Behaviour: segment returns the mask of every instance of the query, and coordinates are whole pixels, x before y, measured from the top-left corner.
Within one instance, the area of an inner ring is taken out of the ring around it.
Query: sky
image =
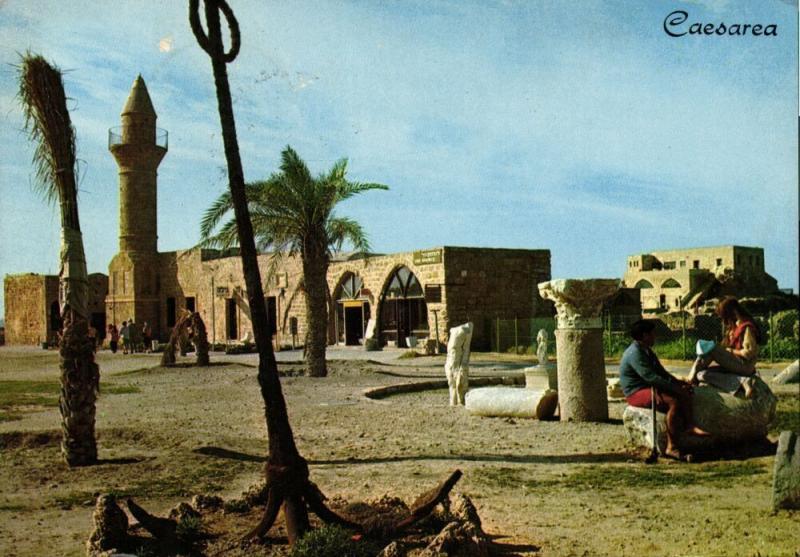
[[[735,244],[764,247],[766,268],[784,288],[798,289],[798,67],[797,4],[791,0],[554,1],[516,0],[291,1],[229,0],[241,26],[242,52],[228,68],[246,181],[263,179],[278,168],[281,149],[290,144],[317,174],[347,156],[351,180],[386,183],[391,190],[370,192],[342,203],[339,212],[363,223],[375,252],[390,253],[445,245],[551,249],[553,278],[622,277],[628,255],[666,249]],[[77,138],[80,180],[79,207],[89,272],[105,272],[118,247],[118,169],[107,147],[107,129],[120,125],[120,113],[137,73],[143,76],[158,115],[158,126],[169,131],[169,152],[159,167],[158,212],[159,251],[183,249],[198,243],[200,216],[228,185],[210,60],[190,33],[187,2],[0,0],[0,274],[58,273],[59,213],[33,190],[32,146],[25,133],[17,91],[19,54],[29,49],[61,67]],[[689,23],[777,25],[777,36],[667,35],[663,22],[675,10],[686,11]]]

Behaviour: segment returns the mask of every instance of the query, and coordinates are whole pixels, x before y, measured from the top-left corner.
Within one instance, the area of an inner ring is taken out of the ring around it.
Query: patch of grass
[[[542,487],[563,488],[573,490],[608,490],[635,487],[649,489],[661,489],[699,485],[718,487],[728,487],[738,478],[767,473],[763,466],[754,462],[718,462],[689,466],[680,466],[668,465],[648,466],[635,464],[625,465],[593,465],[581,466],[575,471],[561,478],[531,478],[523,468],[489,467],[483,469],[477,480],[490,487],[505,489],[538,489]]]
[[[6,503],[4,504],[0,504],[0,512],[21,512],[29,509],[29,507],[21,504],[16,504]]]
[[[62,495],[56,496],[53,501],[55,505],[64,510],[68,510],[76,506],[89,506],[94,504],[95,498],[94,493],[86,491],[75,491]]]
[[[800,403],[796,394],[780,393],[776,395],[778,399],[776,410],[776,417],[770,428],[769,432],[776,435],[785,430],[800,431]]]
[[[121,385],[115,385],[105,386],[105,387],[101,385],[101,394],[132,394],[141,392],[137,386],[129,384]]]
[[[422,355],[413,350],[408,350],[404,352],[396,359],[411,359],[416,358],[421,356]]]
[[[176,533],[177,538],[182,542],[191,544],[199,539],[203,533],[203,526],[201,518],[197,516],[184,516],[177,522]]]
[[[4,411],[0,411],[0,422],[18,421],[22,419],[22,417],[19,413]]]
[[[0,381],[0,421],[8,421],[21,418],[20,412],[12,410],[17,407],[26,406],[57,407],[61,388],[58,381],[33,381],[17,380],[15,381]],[[101,383],[100,389],[102,394],[128,394],[140,392],[137,386],[131,385],[105,385]]]
[[[327,525],[309,531],[291,547],[290,557],[369,557],[374,555],[381,549],[364,539],[356,541],[352,539],[353,534],[339,526],[331,525]]]

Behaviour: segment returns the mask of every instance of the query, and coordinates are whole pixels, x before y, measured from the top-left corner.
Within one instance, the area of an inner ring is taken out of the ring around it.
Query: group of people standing
[[[107,326],[107,335],[112,353],[116,353],[119,348],[124,354],[140,352],[151,352],[152,330],[148,323],[145,321],[141,327],[132,320],[130,321],[123,321],[119,330],[114,323]]]
[[[697,342],[697,357],[687,379],[680,379],[667,372],[653,351],[656,335],[654,321],[640,320],[633,324],[631,331],[633,341],[623,355],[620,365],[620,385],[628,403],[633,407],[650,408],[654,392],[656,409],[666,413],[667,457],[684,458],[677,441],[681,435],[708,436],[707,432],[696,426],[692,414],[692,399],[695,387],[702,382],[735,396],[751,397],[755,383],[756,365],[761,332],[754,318],[734,297],[726,297],[718,305],[716,311],[723,324],[725,333],[720,345],[713,341],[701,340]]]

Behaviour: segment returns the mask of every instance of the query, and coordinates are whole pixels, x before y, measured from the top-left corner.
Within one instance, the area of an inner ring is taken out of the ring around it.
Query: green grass
[[[800,406],[797,394],[778,393],[776,395],[778,399],[776,410],[776,417],[770,428],[770,433],[776,435],[785,430],[791,430],[796,432],[800,432]]]
[[[0,381],[0,422],[18,420],[22,419],[24,412],[19,408],[28,406],[45,407],[57,407],[60,393],[60,383],[56,381],[27,381],[23,380],[11,381]],[[105,385],[101,383],[100,391],[102,395],[132,394],[140,392],[139,388],[134,385],[127,384],[119,385]]]
[[[719,462],[692,466],[677,466],[669,465],[647,466],[638,464],[620,465],[591,465],[581,466],[575,471],[562,477],[538,478],[531,478],[525,469],[504,467],[487,467],[482,469],[477,477],[477,481],[489,487],[504,489],[521,489],[562,488],[572,490],[610,490],[634,487],[649,489],[663,489],[696,485],[716,487],[730,487],[737,478],[767,473],[763,466],[754,462]]]

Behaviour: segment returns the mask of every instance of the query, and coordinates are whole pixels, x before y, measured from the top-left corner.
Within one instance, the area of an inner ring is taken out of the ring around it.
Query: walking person
[[[109,324],[107,327],[107,335],[109,338],[109,346],[113,354],[116,354],[118,348],[119,334],[115,324]]]
[[[122,344],[122,348],[123,354],[128,354],[128,350],[130,349],[130,330],[127,321],[123,321],[119,333]]]

